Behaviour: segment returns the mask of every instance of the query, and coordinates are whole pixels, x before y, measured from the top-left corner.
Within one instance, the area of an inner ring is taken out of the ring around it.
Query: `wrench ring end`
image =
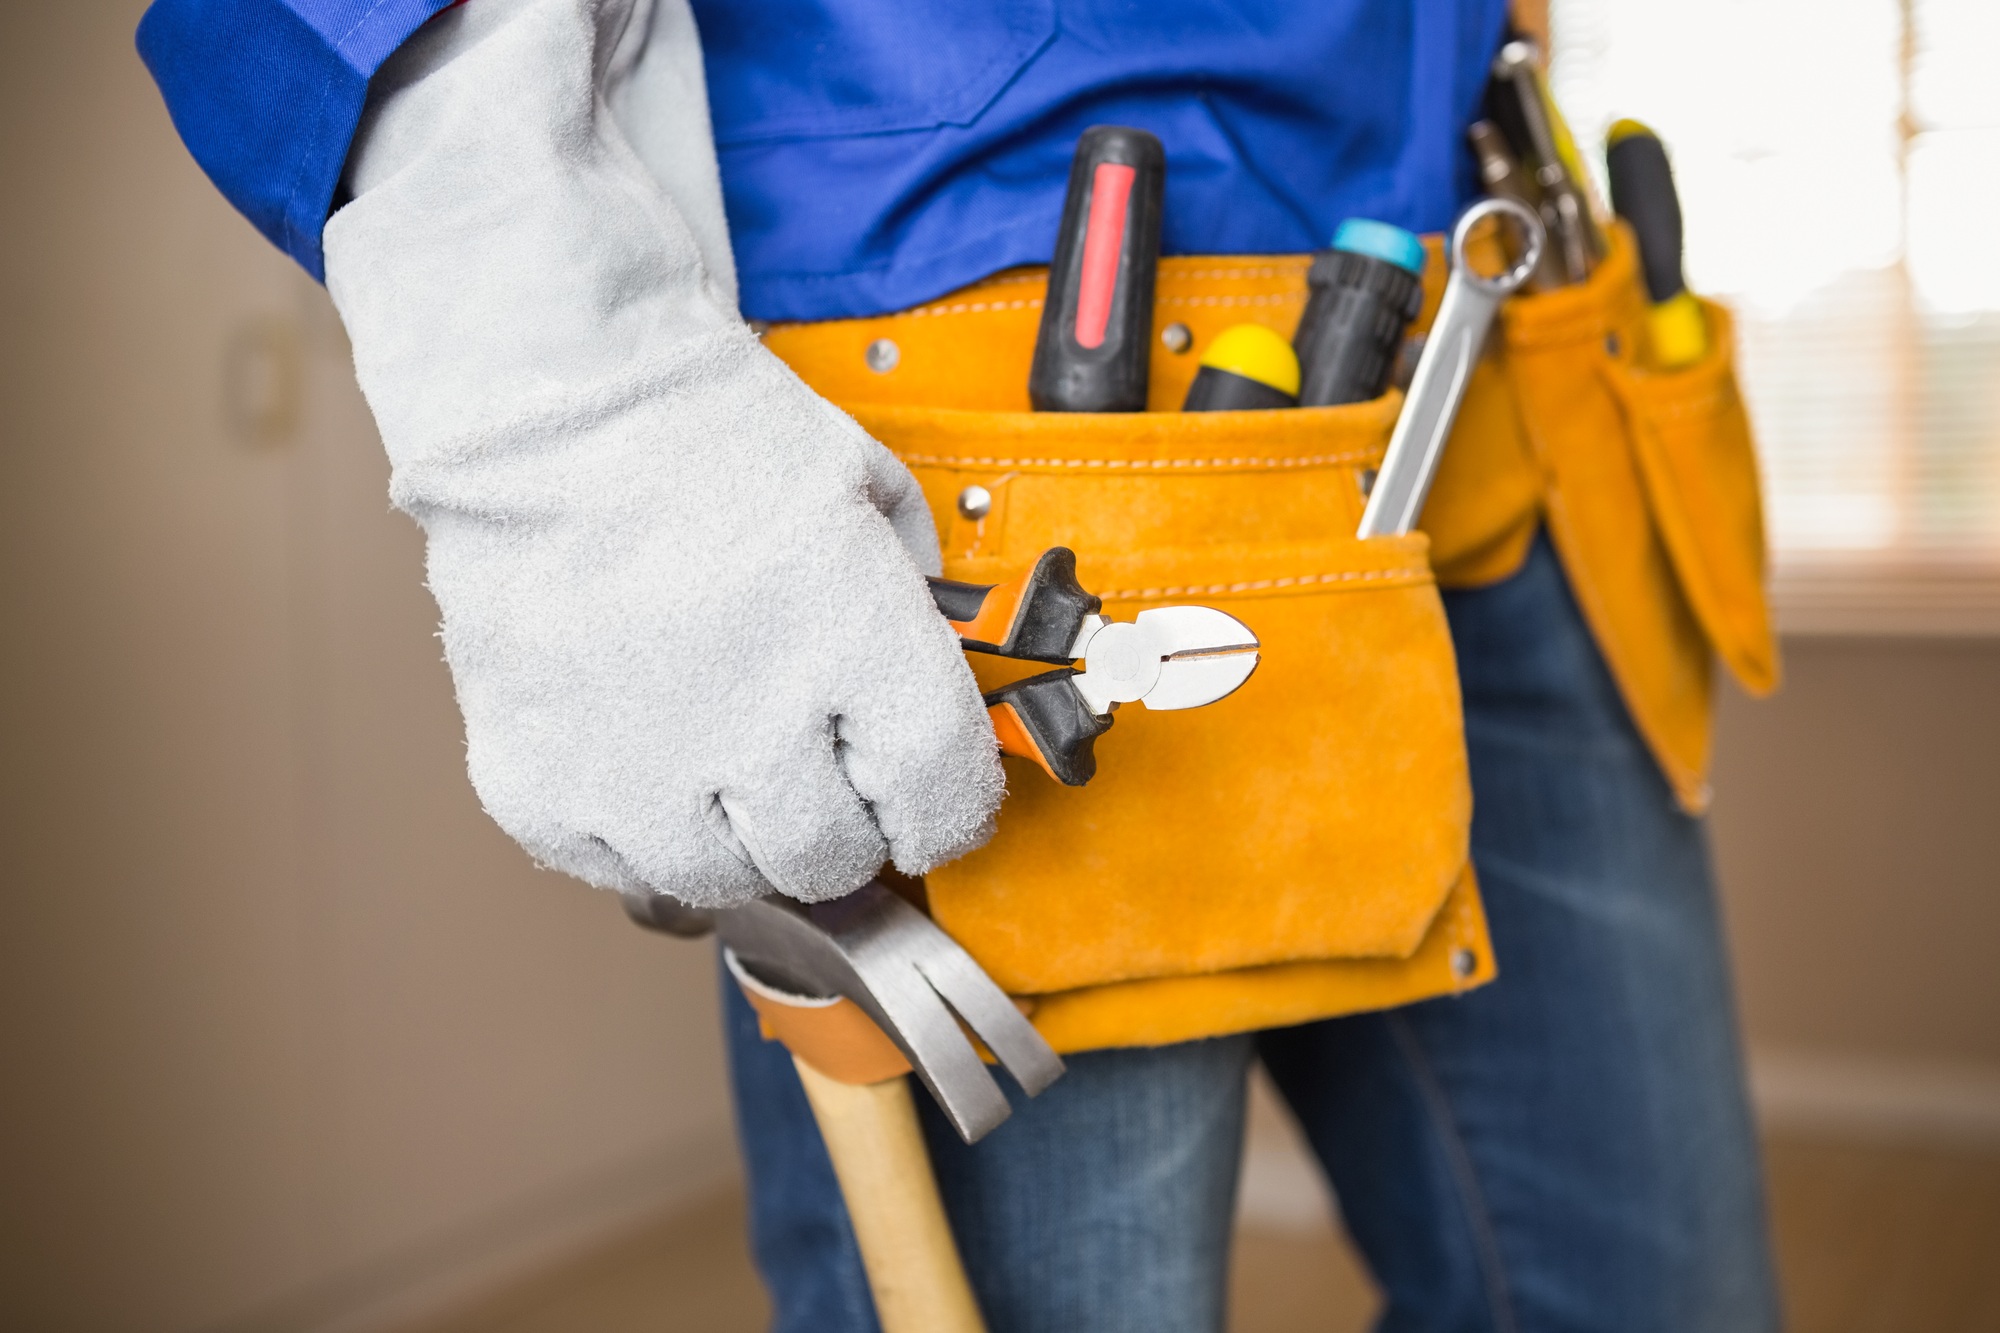
[[[1494,296],[1507,296],[1518,290],[1536,270],[1546,244],[1546,231],[1539,217],[1524,205],[1512,199],[1491,197],[1476,202],[1462,214],[1452,230],[1448,248],[1451,269],[1476,287]],[[1472,229],[1487,218],[1505,213],[1520,225],[1527,239],[1526,249],[1512,267],[1493,277],[1481,274],[1469,263],[1466,252]]]

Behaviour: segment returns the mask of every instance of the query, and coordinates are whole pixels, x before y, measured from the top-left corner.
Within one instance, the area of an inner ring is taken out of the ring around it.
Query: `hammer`
[[[641,926],[686,938],[717,932],[732,970],[767,998],[787,997],[804,1006],[844,998],[856,1004],[894,1044],[966,1143],[976,1142],[1006,1119],[1012,1108],[966,1032],[967,1028],[1031,1097],[1062,1075],[1064,1063],[978,963],[930,919],[877,880],[841,899],[809,905],[772,895],[722,910],[692,910],[661,894],[622,894],[626,913]],[[860,1087],[835,1080],[793,1056],[845,1198],[884,1333],[984,1333],[984,1327],[948,1225],[906,1083],[900,1075]]]

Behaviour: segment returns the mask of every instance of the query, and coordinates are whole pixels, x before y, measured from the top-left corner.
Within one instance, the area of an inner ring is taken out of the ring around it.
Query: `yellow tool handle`
[[[883,1333],[985,1333],[986,1327],[972,1293],[942,1205],[906,1076],[862,1086],[835,1081],[795,1057],[795,1064],[833,1164],[851,1218]]]

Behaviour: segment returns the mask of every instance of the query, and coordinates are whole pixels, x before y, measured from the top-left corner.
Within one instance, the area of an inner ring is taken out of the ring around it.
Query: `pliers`
[[[1246,625],[1218,609],[1193,605],[1149,608],[1127,623],[1101,616],[1102,601],[1079,584],[1073,551],[1056,546],[1044,552],[1027,572],[1003,584],[977,585],[933,578],[928,581],[934,602],[960,636],[963,649],[1020,660],[1058,664],[1060,668],[1018,680],[984,695],[1003,753],[1033,760],[1054,779],[1071,786],[1084,786],[1095,774],[1094,740],[1110,728],[1117,704],[1137,701],[1154,710],[1188,709],[1212,703],[1232,693],[1250,677],[1259,660],[1259,641]]]

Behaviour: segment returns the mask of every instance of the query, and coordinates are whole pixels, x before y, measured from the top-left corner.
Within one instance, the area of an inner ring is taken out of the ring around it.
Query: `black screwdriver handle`
[[[1683,217],[1670,164],[1661,139],[1633,122],[1621,122],[1605,155],[1613,211],[1634,229],[1648,293],[1654,304],[1667,302],[1686,288],[1683,273]]]
[[[1073,160],[1029,380],[1030,401],[1038,411],[1135,412],[1146,409],[1155,282],[1163,207],[1165,156],[1160,140],[1142,129],[1099,125],[1083,132]]]

